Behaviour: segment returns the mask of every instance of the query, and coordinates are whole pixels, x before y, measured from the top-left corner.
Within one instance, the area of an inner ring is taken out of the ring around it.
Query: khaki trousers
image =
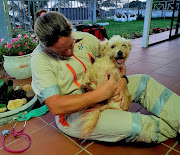
[[[179,96],[159,83],[155,80],[147,75],[141,74],[133,75],[128,77],[129,81],[128,88],[131,95],[132,101],[140,104],[155,116],[151,115],[145,115],[138,113],[140,112],[135,113],[123,111],[109,109],[101,112],[100,117],[96,126],[89,138],[90,140],[94,140],[110,142],[114,142],[119,141],[124,139],[127,142],[132,142],[137,141],[149,143],[151,142],[158,143],[162,142],[170,138],[175,138],[178,131],[180,134],[180,96]],[[69,127],[62,126],[59,122],[59,118],[60,117],[56,116],[56,124],[60,130],[68,135],[73,137],[80,138],[80,131],[81,127],[80,120],[81,112],[77,112],[70,115],[66,118],[69,125]]]

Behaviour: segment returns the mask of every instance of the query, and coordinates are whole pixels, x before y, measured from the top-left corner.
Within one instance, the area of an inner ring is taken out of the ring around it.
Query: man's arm
[[[44,101],[47,106],[53,115],[67,114],[70,113],[76,112],[95,104],[104,100],[105,100],[114,95],[114,93],[116,90],[117,86],[116,86],[114,78],[112,74],[111,73],[109,81],[108,79],[108,75],[105,75],[103,82],[101,84],[96,90],[82,94],[74,95],[62,95],[64,96],[59,95],[55,95],[48,98]]]

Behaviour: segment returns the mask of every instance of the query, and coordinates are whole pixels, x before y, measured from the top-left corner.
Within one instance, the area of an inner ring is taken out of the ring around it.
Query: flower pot
[[[30,78],[32,76],[31,73],[30,62],[31,54],[26,54],[28,55],[16,56],[7,56],[3,55],[4,59],[4,63],[3,64],[4,68],[8,75],[9,75],[13,78],[18,79],[23,79]]]
[[[130,13],[128,16],[128,21],[132,21],[137,19],[137,15],[133,16],[135,17],[130,17]]]
[[[127,21],[127,16],[124,14],[123,13],[121,18],[118,18],[115,14],[114,17],[114,21],[118,21],[125,22]]]

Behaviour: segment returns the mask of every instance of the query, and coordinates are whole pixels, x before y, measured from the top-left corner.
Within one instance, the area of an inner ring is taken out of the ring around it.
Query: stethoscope
[[[17,125],[18,121],[17,121],[11,131],[11,132],[14,136],[15,137],[20,135],[24,135],[28,138],[29,142],[28,146],[24,149],[19,151],[15,151],[7,149],[5,145],[5,139],[8,134],[9,136],[9,130],[4,130],[1,132],[3,137],[2,138],[2,147],[7,151],[13,153],[20,153],[25,151],[29,148],[31,144],[31,140],[30,136],[24,133],[22,133],[26,125],[26,121],[25,119],[25,123],[23,127],[20,131],[16,132],[14,130],[15,126]]]

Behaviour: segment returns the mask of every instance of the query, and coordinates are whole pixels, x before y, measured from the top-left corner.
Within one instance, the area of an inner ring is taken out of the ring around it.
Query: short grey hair
[[[36,35],[41,43],[42,44],[48,47],[50,47],[54,45],[58,40],[59,38],[63,36],[67,36],[71,34],[72,30],[72,25],[68,19],[62,14],[58,12],[54,11],[50,11],[38,17],[35,23],[35,25],[34,30]]]

